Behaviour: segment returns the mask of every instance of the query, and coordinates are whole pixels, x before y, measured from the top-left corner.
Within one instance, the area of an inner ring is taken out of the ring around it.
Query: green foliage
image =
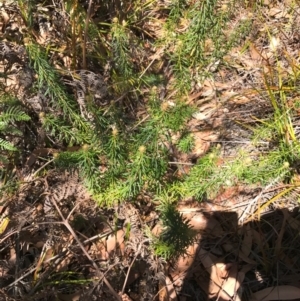
[[[7,163],[8,159],[9,152],[14,152],[18,150],[13,144],[10,140],[10,136],[11,137],[15,135],[18,136],[22,136],[22,132],[18,128],[18,124],[20,125],[21,122],[25,122],[30,120],[30,118],[24,111],[20,105],[17,100],[13,99],[4,93],[4,94],[0,96],[0,107],[1,111],[0,118],[0,149],[1,153],[0,158],[1,161]]]
[[[153,238],[153,247],[156,254],[166,259],[175,258],[181,255],[186,254],[186,248],[190,245],[195,241],[196,233],[189,224],[188,220],[187,220],[176,210],[175,205],[167,201],[160,200],[159,210],[161,211],[160,217],[163,224],[163,230],[159,237],[160,238]]]
[[[87,145],[83,145],[83,147],[77,151],[70,151],[62,152],[57,155],[55,159],[56,166],[60,168],[64,168],[70,170],[75,169],[79,170],[81,176],[84,182],[84,183],[91,193],[97,194],[101,191],[102,183],[102,176],[99,169],[99,158],[100,154],[97,149]]]
[[[126,159],[128,151],[128,149],[126,149],[126,145],[125,140],[122,134],[123,133],[120,133],[116,127],[113,127],[111,134],[108,134],[108,139],[106,143],[104,145],[104,153],[107,154],[108,166],[109,164],[110,168],[108,171],[108,175],[107,175],[109,178],[111,183],[115,182],[118,177],[125,171]]]
[[[0,149],[2,150],[6,150],[15,151],[18,149],[15,147],[9,142],[1,138],[0,139]]]
[[[186,153],[191,152],[195,146],[194,138],[187,125],[195,109],[182,99],[182,95],[195,92],[206,77],[214,78],[214,73],[227,53],[248,35],[252,27],[252,16],[232,21],[232,16],[238,3],[234,0],[224,4],[216,0],[193,1],[179,0],[169,1],[152,14],[156,2],[135,0],[121,4],[115,1],[110,4],[103,2],[98,18],[88,20],[86,10],[78,1],[66,1],[63,6],[70,17],[70,28],[66,29],[68,41],[66,52],[72,61],[71,68],[75,69],[86,53],[91,70],[105,70],[105,83],[108,87],[107,105],[97,105],[89,94],[83,99],[87,115],[83,116],[81,107],[72,94],[70,87],[65,87],[60,74],[53,66],[50,58],[55,56],[57,49],[37,45],[28,37],[26,48],[32,67],[38,77],[33,90],[43,91],[50,104],[39,114],[39,119],[47,137],[46,141],[47,147],[59,148],[54,161],[56,168],[78,169],[87,187],[100,205],[110,205],[127,200],[134,200],[143,192],[155,197],[160,196],[164,191],[176,199],[192,198],[200,201],[206,196],[213,197],[221,187],[241,184],[268,183],[275,178],[291,175],[293,162],[297,162],[300,151],[285,93],[280,89],[275,91],[271,88],[277,84],[281,87],[284,81],[279,77],[265,78],[266,95],[270,100],[275,113],[264,120],[257,120],[261,125],[255,134],[254,143],[268,140],[275,145],[257,156],[243,150],[231,158],[222,158],[218,147],[200,158],[185,177],[177,178],[176,173],[169,162],[176,150]],[[156,253],[166,258],[183,254],[186,246],[193,242],[194,234],[187,221],[176,211],[175,206],[168,198],[158,200],[164,227],[161,237],[153,241]],[[17,133],[13,123],[27,121],[29,117],[17,106],[12,105],[4,110],[0,117],[0,134]],[[31,28],[33,24],[32,13],[34,9],[31,2],[19,1],[22,15]],[[165,21],[165,25],[157,40],[155,33],[147,30],[145,24],[158,22]],[[0,136],[0,151],[15,151],[15,146]],[[298,83],[299,69],[296,64],[292,69],[295,78],[290,83],[296,87]],[[151,71],[155,63],[161,64],[163,72]],[[164,96],[159,95],[159,84],[167,91]],[[182,137],[175,146],[172,140],[173,135]],[[160,10],[162,19],[155,19]],[[73,147],[77,151],[65,151]],[[153,59],[146,56],[153,54]]]
[[[34,2],[30,0],[19,0],[17,1],[20,9],[21,14],[23,18],[26,22],[26,25],[30,28],[32,28],[33,24],[33,12],[32,14],[34,7]]]
[[[90,143],[93,139],[94,133],[90,130],[88,132],[88,123],[85,129],[80,128],[79,126],[75,127],[68,123],[68,120],[63,119],[59,116],[55,116],[50,114],[42,114],[41,121],[45,130],[56,140],[64,143],[69,146],[76,145],[83,143]]]
[[[23,151],[14,145],[13,141],[13,137],[22,137],[23,133],[19,128],[21,124],[25,122],[30,120],[30,116],[27,115],[17,99],[6,93],[3,93],[0,97],[0,108],[1,112],[0,117],[0,161],[2,166],[0,169],[0,197],[3,197],[5,193],[9,194],[15,191],[17,184],[15,170],[13,171],[13,166],[8,165],[10,164],[15,153]]]
[[[169,55],[176,81],[175,85],[181,93],[189,91],[192,84],[192,78],[198,77],[202,80],[211,74],[211,66],[218,63],[231,48],[245,38],[250,31],[252,26],[252,19],[240,20],[233,29],[224,31],[224,28],[228,28],[228,24],[231,15],[239,4],[236,4],[231,2],[226,5],[220,5],[219,0],[209,1],[211,0],[200,1],[190,4],[183,0],[175,0],[170,6],[170,10],[166,24],[167,24],[166,35],[161,43],[166,40],[170,46]],[[185,28],[183,31],[181,27]]]
[[[113,59],[116,71],[120,74],[126,79],[130,79],[133,75],[133,64],[131,63],[130,52],[130,38],[128,30],[126,27],[127,24],[124,20],[122,24],[119,24],[119,20],[115,17],[112,24],[111,29],[112,40],[111,43]]]
[[[33,43],[29,42],[26,46],[27,51],[31,61],[31,64],[38,77],[37,85],[39,89],[46,88],[45,96],[49,97],[54,108],[63,110],[64,116],[69,116],[70,120],[77,123],[82,122],[78,115],[75,101],[70,98],[65,91],[61,85],[59,77],[56,70],[50,65],[48,58],[48,53],[39,46]]]
[[[44,95],[50,98],[51,104],[54,110],[58,111],[62,110],[63,116],[63,121],[59,122],[57,121],[61,120],[61,115],[54,123],[50,116],[46,121],[44,125],[48,125],[47,130],[49,130],[54,134],[57,133],[57,127],[61,127],[61,122],[65,123],[65,128],[63,125],[63,134],[67,137],[72,137],[72,135],[68,129],[68,128],[75,128],[76,133],[74,133],[73,138],[68,141],[70,145],[75,142],[74,134],[76,135],[77,143],[84,143],[89,142],[83,137],[91,137],[92,133],[90,124],[80,115],[80,111],[78,105],[72,97],[68,95],[62,85],[57,72],[50,64],[48,60],[47,54],[42,48],[37,45],[29,42],[26,47],[30,58],[32,66],[36,73],[39,74],[37,84],[39,89],[43,89],[43,87],[48,87]],[[54,128],[50,130],[50,127],[53,126]]]
[[[178,142],[177,146],[179,150],[185,153],[188,153],[193,149],[194,145],[194,139],[193,135],[189,134],[184,134]]]
[[[291,154],[290,150],[281,148],[281,149],[272,151],[253,159],[250,154],[241,150],[234,159],[218,164],[219,155],[218,154],[218,149],[200,159],[183,181],[173,184],[172,191],[182,198],[188,198],[192,197],[200,201],[207,195],[212,199],[222,186],[234,186],[241,183],[248,184],[254,184],[258,183],[265,185],[275,178],[283,178],[291,172],[286,166],[286,162],[291,162],[297,159]],[[297,153],[299,156],[299,148]]]
[[[3,126],[16,121],[26,121],[30,120],[30,117],[23,111],[22,111],[20,107],[15,106],[13,107],[7,108],[7,110],[0,115],[0,118],[1,130],[4,130]]]
[[[18,183],[17,183],[15,171],[13,171],[7,168],[0,168],[0,197],[2,198],[5,194],[9,194],[14,192],[16,190],[17,186]],[[2,207],[3,205],[4,204],[0,204]],[[6,199],[3,200],[6,201]],[[0,158],[1,160],[1,156]]]
[[[170,10],[168,15],[168,19],[166,23],[167,28],[170,32],[171,31],[175,30],[177,25],[180,20],[180,18],[183,14],[184,13],[186,8],[187,8],[187,1],[185,0],[173,0],[170,4],[169,8]]]

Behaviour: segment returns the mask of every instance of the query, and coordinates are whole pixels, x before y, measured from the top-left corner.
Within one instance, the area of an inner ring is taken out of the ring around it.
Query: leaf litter
[[[45,177],[36,177],[35,171],[41,163],[38,158],[45,158],[56,152],[40,145],[26,159],[25,167],[17,172],[23,180],[28,169],[32,173],[14,196],[5,195],[1,201],[1,263],[1,285],[0,296],[6,300],[79,300],[87,296],[97,300],[111,300],[113,294],[119,295],[119,300],[196,300],[195,296],[216,300],[296,300],[300,297],[299,260],[299,243],[298,236],[300,224],[298,208],[298,182],[290,189],[280,180],[264,185],[252,187],[240,182],[228,187],[221,187],[214,197],[200,203],[193,200],[183,200],[177,207],[178,211],[189,220],[191,227],[197,231],[197,241],[186,249],[186,254],[172,261],[159,263],[157,258],[152,252],[142,230],[147,223],[154,227],[156,237],[162,230],[156,220],[156,208],[149,200],[134,204],[126,203],[111,209],[99,208],[85,189],[77,175],[53,171]],[[180,151],[176,151],[176,162],[191,163],[208,152],[213,145],[222,144],[223,163],[238,153],[240,145],[231,141],[242,142],[248,147],[249,134],[244,141],[238,140],[244,126],[253,124],[251,116],[268,113],[270,109],[265,99],[263,81],[263,74],[271,74],[279,62],[283,80],[287,79],[297,69],[298,59],[290,65],[291,57],[297,57],[299,38],[292,28],[299,24],[299,8],[289,9],[293,1],[264,1],[260,17],[256,18],[257,35],[249,39],[248,48],[236,47],[224,58],[225,64],[215,70],[215,77],[200,84],[196,80],[187,101],[197,109],[188,125],[195,141],[193,148],[187,156]],[[1,83],[24,98],[33,80],[31,74],[25,72],[27,62],[16,47],[4,40],[1,50],[1,74],[9,69],[11,73],[9,81],[1,78]],[[6,36],[20,34],[14,30],[22,24],[21,16],[14,13],[14,4],[1,4],[1,27]],[[159,7],[152,11],[158,17],[148,24],[147,32],[153,37],[163,38],[163,18]],[[145,70],[159,65],[158,72],[164,67],[165,48],[157,48],[149,57]],[[63,217],[76,233],[90,257],[86,256],[53,207],[56,203]],[[36,37],[36,42],[43,46],[51,35],[56,42],[60,40],[49,28]],[[21,68],[28,76],[16,76],[16,66],[7,66],[7,55],[14,64],[22,63]],[[37,105],[26,102],[36,112],[40,112],[45,105],[40,98]],[[191,24],[182,18],[178,31],[185,32]],[[91,258],[105,276],[95,273],[89,258]],[[172,104],[171,85],[166,90]],[[244,9],[238,12],[241,19],[248,11]],[[107,286],[101,286],[103,277],[107,277]],[[71,281],[81,285],[77,291]],[[80,89],[75,79],[71,84]],[[242,126],[238,125],[238,120],[243,120]],[[83,106],[82,113],[88,120]],[[207,295],[200,295],[199,288]],[[66,63],[68,55],[63,54]],[[190,167],[183,171],[188,174]],[[162,7],[169,5],[163,1]],[[170,71],[170,84],[173,75]],[[3,47],[9,52],[4,54]]]

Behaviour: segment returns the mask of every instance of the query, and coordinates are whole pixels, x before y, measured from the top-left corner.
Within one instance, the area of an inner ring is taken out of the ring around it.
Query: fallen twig
[[[117,300],[122,301],[120,297],[115,291],[112,287],[109,282],[100,270],[94,261],[88,253],[79,239],[67,220],[65,219],[60,210],[54,198],[50,198],[53,205],[54,205],[62,220],[62,222],[66,227],[72,235],[85,255],[92,264],[95,269],[97,272],[99,278],[102,279],[110,291]]]

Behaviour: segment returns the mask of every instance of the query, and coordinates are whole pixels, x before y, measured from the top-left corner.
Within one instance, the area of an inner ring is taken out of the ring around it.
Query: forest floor
[[[142,0],[128,1],[50,1],[19,0],[0,3],[0,190],[0,300],[59,300],[63,301],[94,300],[165,301],[208,300],[231,301],[300,300],[300,213],[299,209],[300,175],[300,61],[300,6],[297,0],[227,1]]]

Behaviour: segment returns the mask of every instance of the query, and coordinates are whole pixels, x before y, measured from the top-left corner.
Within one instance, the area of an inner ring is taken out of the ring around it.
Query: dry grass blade
[[[273,197],[268,201],[261,206],[258,207],[253,214],[249,217],[248,221],[255,217],[256,214],[258,218],[259,219],[260,219],[261,211],[263,212],[263,210],[269,206],[269,205],[273,203],[277,200],[281,198],[285,195],[287,194],[294,189],[300,185],[295,185],[295,186],[288,188],[280,192],[280,193]]]
[[[145,240],[139,243],[138,247],[136,251],[135,256],[132,261],[129,267],[128,268],[128,269],[123,286],[120,294],[123,295],[125,290],[125,288],[127,284],[128,278],[133,265],[135,262],[138,256],[139,256],[144,243],[147,241],[149,241],[147,240],[149,239]]]

